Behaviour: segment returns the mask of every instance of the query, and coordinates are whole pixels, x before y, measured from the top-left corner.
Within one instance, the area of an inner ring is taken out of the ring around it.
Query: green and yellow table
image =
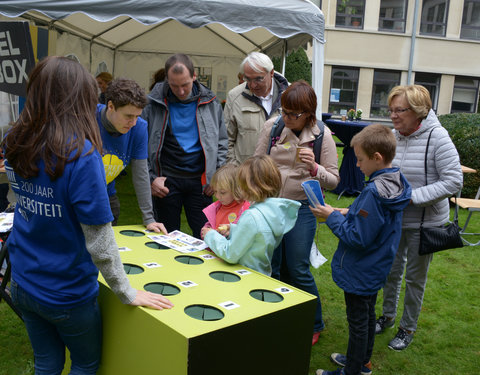
[[[197,375],[234,374],[274,374],[297,375],[308,374],[315,307],[315,299],[312,295],[242,266],[228,264],[207,250],[186,254],[164,248],[150,239],[142,226],[114,227],[116,239],[121,251],[121,258],[133,288],[150,290],[167,296],[175,306],[170,310],[158,311],[146,308],[123,305],[100,276],[100,302],[103,319],[103,343],[102,362],[98,375],[136,374]]]

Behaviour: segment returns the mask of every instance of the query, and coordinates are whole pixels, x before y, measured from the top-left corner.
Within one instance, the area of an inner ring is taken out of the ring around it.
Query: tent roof
[[[49,0],[1,0],[0,13],[8,17],[20,17],[34,20],[38,25],[43,23],[60,30],[67,31],[104,46],[123,51],[162,52],[176,52],[180,50],[188,54],[215,55],[211,36],[232,48],[230,53],[221,52],[224,56],[236,54],[245,55],[252,51],[261,51],[271,54],[278,54],[284,48],[278,38],[285,39],[289,38],[288,49],[295,48],[313,38],[319,42],[324,43],[324,18],[320,9],[308,0],[231,0],[227,1],[211,0],[72,0],[67,1]],[[189,28],[199,29],[194,32],[204,34],[203,42],[196,37],[196,42],[192,43],[175,37]]]

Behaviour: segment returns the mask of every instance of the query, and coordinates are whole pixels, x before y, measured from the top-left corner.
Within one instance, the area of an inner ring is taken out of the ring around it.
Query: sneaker
[[[396,335],[390,342],[388,345],[389,348],[396,351],[400,351],[406,349],[408,346],[413,340],[414,332],[410,333],[405,330],[401,328],[400,327]]]
[[[384,332],[386,328],[393,328],[394,324],[394,319],[392,318],[388,318],[384,316],[380,316],[376,321],[376,328],[375,332],[376,334],[380,334]]]
[[[336,370],[332,371],[330,371],[319,369],[316,371],[316,375],[345,375],[343,368],[337,368]]]
[[[333,353],[330,358],[335,363],[340,366],[345,367],[346,365],[347,359],[345,355],[338,353]],[[372,373],[372,368],[371,370],[372,365],[370,361],[367,364],[363,365],[361,371],[361,375],[371,375]]]

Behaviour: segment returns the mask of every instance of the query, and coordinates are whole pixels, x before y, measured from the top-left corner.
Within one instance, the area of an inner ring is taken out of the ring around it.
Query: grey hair
[[[270,58],[266,55],[262,53],[258,52],[252,52],[244,58],[240,66],[240,71],[243,75],[244,71],[244,67],[246,63],[255,71],[259,73],[270,72],[275,68]]]

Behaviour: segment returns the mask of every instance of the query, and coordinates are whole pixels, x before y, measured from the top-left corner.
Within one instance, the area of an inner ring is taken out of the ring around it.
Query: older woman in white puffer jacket
[[[448,198],[462,189],[463,177],[458,153],[447,132],[441,125],[433,111],[429,91],[422,86],[418,85],[395,86],[388,96],[388,103],[397,141],[396,155],[391,165],[399,168],[412,186],[412,202],[404,211],[402,227],[402,234],[397,254],[383,291],[383,314],[377,319],[376,334],[381,333],[387,328],[394,326],[402,280],[404,273],[406,283],[403,313],[396,336],[389,342],[389,348],[399,351],[405,349],[413,339],[422,305],[428,270],[433,254],[419,255],[420,225],[423,211],[425,207],[424,226],[439,226],[449,221],[449,205]],[[427,176],[425,176],[425,157],[427,142],[431,132],[427,158]]]

